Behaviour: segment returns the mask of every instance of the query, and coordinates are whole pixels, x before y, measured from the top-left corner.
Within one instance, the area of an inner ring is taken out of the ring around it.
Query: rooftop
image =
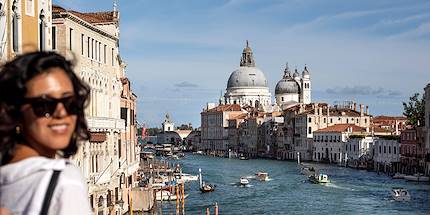
[[[347,132],[349,128],[352,128],[352,132],[366,132],[366,129],[362,127],[357,126],[353,124],[338,124],[336,125],[331,126],[321,129],[317,130],[316,133],[329,132]]]

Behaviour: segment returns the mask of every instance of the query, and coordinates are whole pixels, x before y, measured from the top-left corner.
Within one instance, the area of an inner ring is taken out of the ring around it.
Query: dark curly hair
[[[45,72],[51,68],[59,68],[63,69],[72,82],[73,88],[77,98],[81,100],[79,110],[77,116],[77,121],[75,129],[69,144],[66,148],[62,150],[62,156],[67,158],[77,153],[78,147],[78,141],[88,140],[90,135],[84,113],[84,109],[88,104],[88,100],[90,91],[90,87],[79,78],[73,71],[73,63],[62,56],[54,52],[33,52],[18,56],[13,60],[0,67],[0,166],[8,163],[13,157],[16,144],[25,142],[24,137],[16,132],[15,128],[19,125],[22,119],[20,108],[27,90],[26,83],[34,77]]]

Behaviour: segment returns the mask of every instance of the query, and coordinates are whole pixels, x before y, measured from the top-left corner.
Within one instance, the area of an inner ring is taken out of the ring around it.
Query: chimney
[[[365,105],[361,104],[359,105],[360,109],[360,116],[364,116],[363,110],[363,106]]]
[[[366,111],[365,109],[366,115],[369,115],[369,107],[370,106],[366,105]]]
[[[355,101],[353,104],[353,110],[356,111],[357,111],[357,105]]]
[[[318,115],[322,115],[323,114],[322,109],[321,105],[320,107],[319,105],[319,111]]]
[[[399,135],[399,125],[397,120],[395,120],[395,135]]]
[[[326,107],[327,107],[327,116],[330,116],[330,107],[328,103]]]
[[[314,110],[314,114],[317,114],[317,105],[319,104],[315,103],[313,105]]]

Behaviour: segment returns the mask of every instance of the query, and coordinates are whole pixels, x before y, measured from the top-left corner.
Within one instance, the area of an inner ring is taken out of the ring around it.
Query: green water
[[[211,207],[211,214],[215,214],[213,205],[217,202],[219,206],[219,214],[344,214],[430,214],[430,184],[415,183],[402,180],[394,180],[384,175],[378,175],[377,173],[340,167],[332,165],[314,164],[319,169],[328,174],[332,182],[328,185],[321,185],[309,183],[306,176],[300,174],[299,168],[295,162],[289,161],[261,160],[244,160],[210,157],[198,155],[187,154],[186,158],[173,162],[181,164],[185,173],[198,174],[198,168],[202,168],[204,181],[215,184],[217,191],[210,193],[200,193],[197,181],[187,185],[189,195],[185,203],[186,214],[205,214],[206,208]],[[396,202],[391,200],[390,189],[399,186],[408,189],[412,197],[410,202]],[[270,181],[262,182],[252,179],[257,171],[263,171],[269,173]],[[175,214],[175,205],[171,203],[163,203],[163,214]],[[250,185],[246,187],[236,185],[242,175],[250,178]]]

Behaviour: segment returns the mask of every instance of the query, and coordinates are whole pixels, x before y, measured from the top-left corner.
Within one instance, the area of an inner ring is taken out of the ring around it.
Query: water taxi
[[[330,181],[328,177],[328,175],[320,173],[321,174],[314,174],[309,176],[309,180],[313,183],[317,184],[321,184],[330,183]]]
[[[391,191],[392,198],[396,201],[408,201],[412,198],[411,197],[409,193],[406,189],[399,187],[393,187]]]
[[[406,179],[406,181],[424,182],[426,182],[430,181],[429,177],[422,174],[417,173],[417,174],[412,175],[408,175],[404,176],[404,179]]]
[[[160,190],[156,192],[156,200],[159,201],[175,201],[179,198],[177,197],[181,198],[181,197],[174,194],[169,191],[165,190]],[[187,198],[189,194],[185,194],[184,197],[185,198]]]
[[[402,174],[398,172],[397,172],[391,177],[394,179],[405,179],[403,178],[407,175],[403,174]]]
[[[260,181],[268,181],[269,177],[268,178],[268,173],[264,172],[258,172],[254,175],[256,175],[256,179]]]
[[[241,177],[240,180],[240,185],[245,186],[249,184],[249,180],[247,178],[243,177]]]

